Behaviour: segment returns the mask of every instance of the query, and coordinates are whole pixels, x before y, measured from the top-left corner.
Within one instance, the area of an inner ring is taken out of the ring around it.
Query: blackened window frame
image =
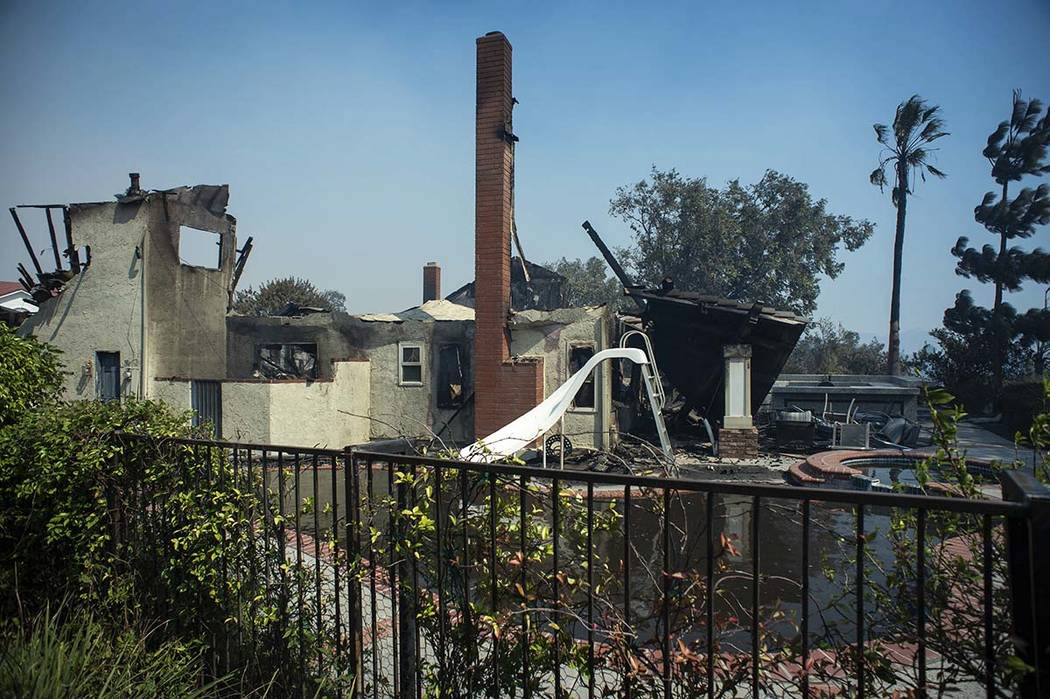
[[[466,364],[467,354],[463,345],[456,343],[446,343],[439,346],[437,357],[438,384],[437,389],[436,404],[439,409],[454,409],[464,405],[468,372]],[[458,395],[454,394],[453,387],[456,383],[458,378],[459,391]],[[455,353],[454,361],[450,356]]]
[[[569,409],[576,412],[597,412],[597,385],[593,369],[574,397]],[[582,368],[590,358],[594,356],[597,350],[595,342],[572,342],[568,348],[567,366],[569,378]],[[580,400],[581,396],[585,396],[589,394],[590,398],[590,404]],[[577,353],[582,355],[586,352],[586,357],[578,357]]]
[[[254,361],[256,370],[265,378],[277,380],[296,380],[313,381],[319,378],[319,350],[317,342],[260,342],[255,345]],[[289,357],[294,357],[294,348],[302,348],[314,357],[314,366],[304,375],[300,375],[297,369],[293,369],[285,360]],[[287,376],[267,376],[263,369],[264,360],[263,353],[268,348],[277,348],[278,355],[280,364],[276,364],[268,359],[265,363],[274,367]]]

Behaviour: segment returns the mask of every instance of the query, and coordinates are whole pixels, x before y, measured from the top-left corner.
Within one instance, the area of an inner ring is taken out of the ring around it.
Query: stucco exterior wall
[[[611,316],[605,307],[566,308],[550,312],[526,311],[514,314],[510,320],[511,348],[513,356],[543,357],[545,395],[548,395],[569,378],[569,354],[572,347],[578,345],[593,345],[595,353],[609,347]],[[595,370],[595,408],[570,408],[565,414],[565,432],[574,445],[585,447],[607,449],[616,443],[616,434],[611,390],[612,384],[612,366],[606,361]]]
[[[370,408],[369,365],[367,361],[343,361],[334,363],[331,380],[311,381],[224,380],[221,385],[222,436],[225,440],[267,444],[340,449],[369,440],[369,422],[367,418]],[[156,397],[180,409],[190,410],[191,381],[186,379],[169,379],[156,381]]]
[[[442,345],[455,344],[462,348],[465,376],[464,398],[471,394],[471,369],[469,360],[472,353],[474,325],[472,321],[438,321],[404,320],[399,322],[369,321],[343,313],[324,313],[297,318],[229,316],[227,321],[229,368],[231,378],[250,378],[254,368],[255,348],[259,343],[317,343],[320,377],[325,378],[340,358],[365,359],[370,367],[369,385],[371,416],[369,433],[373,439],[393,438],[398,436],[427,437],[432,432],[440,432],[442,440],[450,443],[465,444],[473,441],[473,406],[469,402],[459,410],[438,407],[438,351]],[[419,342],[423,344],[423,386],[399,386],[398,342]]]
[[[61,349],[66,375],[64,392],[67,399],[94,399],[98,394],[99,374],[95,352],[119,352],[122,366],[121,395],[143,395],[144,369],[144,289],[143,261],[135,252],[147,237],[153,216],[149,206],[133,208],[119,207],[114,203],[73,205],[69,209],[76,247],[90,246],[90,264],[66,284],[61,294],[42,303],[37,313],[26,320],[19,329],[20,334],[34,336]]]
[[[365,361],[334,362],[334,375],[331,381],[305,383],[301,382],[282,382],[270,384],[269,415],[270,443],[329,448],[339,448],[368,441],[370,404],[369,377],[369,362]]]
[[[91,399],[100,396],[96,352],[119,352],[121,363],[120,395],[153,397],[153,378],[176,376],[215,379],[226,377],[225,318],[236,248],[235,220],[224,212],[229,192],[224,185],[181,188],[164,193],[156,192],[128,201],[68,205],[74,247],[90,251],[90,263],[66,285],[59,295],[43,303],[38,312],[24,323],[18,332],[32,335],[61,349],[67,375],[63,394],[70,399]],[[211,270],[181,264],[178,253],[180,224],[218,233],[222,242],[222,266]],[[82,252],[82,264],[88,260]]]
[[[228,380],[222,383],[222,435],[224,439],[244,442],[275,443],[271,437],[271,394],[272,384],[265,382],[240,382]],[[312,447],[313,435],[304,433],[292,443]],[[303,424],[310,424],[305,418]]]

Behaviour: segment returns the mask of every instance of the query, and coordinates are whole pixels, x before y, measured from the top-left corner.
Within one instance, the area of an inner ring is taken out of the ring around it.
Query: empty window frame
[[[593,344],[570,345],[569,352],[569,373],[570,377],[582,368],[595,353]],[[594,372],[592,371],[580,388],[573,399],[572,408],[594,409],[595,405],[595,387]]]
[[[258,345],[256,349],[256,370],[261,377],[273,379],[299,379],[312,380],[318,378],[317,345],[313,343],[273,343],[269,344]]]
[[[465,378],[466,373],[463,362],[464,354],[462,347],[456,344],[447,344],[440,347],[438,355],[438,368],[437,407],[442,408],[455,408],[461,406],[464,400]]]
[[[219,269],[221,265],[222,253],[221,236],[215,233],[180,225],[179,232],[179,246],[178,255],[182,264],[211,269]]]
[[[423,342],[400,342],[398,346],[399,370],[399,385],[406,386],[423,386]]]

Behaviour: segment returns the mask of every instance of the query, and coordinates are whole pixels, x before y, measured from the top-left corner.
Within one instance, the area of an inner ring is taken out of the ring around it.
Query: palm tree
[[[909,175],[918,174],[925,182],[926,172],[943,179],[946,175],[928,162],[930,155],[937,149],[929,147],[933,142],[949,133],[944,131],[939,106],[929,106],[916,94],[897,107],[892,129],[883,124],[874,124],[877,141],[883,146],[878,167],[870,175],[870,182],[883,190],[888,182],[886,168],[892,167],[893,177],[892,202],[897,211],[896,222],[888,352],[888,374],[895,375],[900,374],[900,296],[902,260],[907,201],[911,188]]]

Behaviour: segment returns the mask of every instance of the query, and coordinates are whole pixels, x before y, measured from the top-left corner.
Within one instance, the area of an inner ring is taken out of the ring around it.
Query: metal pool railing
[[[237,602],[225,627],[211,630],[217,669],[231,664],[231,638],[243,658],[262,648],[285,661],[279,680],[290,694],[315,691],[348,696],[807,696],[822,690],[867,697],[911,690],[920,697],[953,687],[990,696],[1046,696],[1050,626],[1050,574],[1044,542],[1050,541],[1050,494],[1023,472],[1002,472],[1002,501],[692,480],[453,461],[427,457],[192,440],[162,440],[124,435],[122,439],[151,442],[151,454],[174,453],[207,466],[198,475],[209,478],[218,459],[259,501],[249,513],[260,553],[251,563],[267,569],[259,589]]]

